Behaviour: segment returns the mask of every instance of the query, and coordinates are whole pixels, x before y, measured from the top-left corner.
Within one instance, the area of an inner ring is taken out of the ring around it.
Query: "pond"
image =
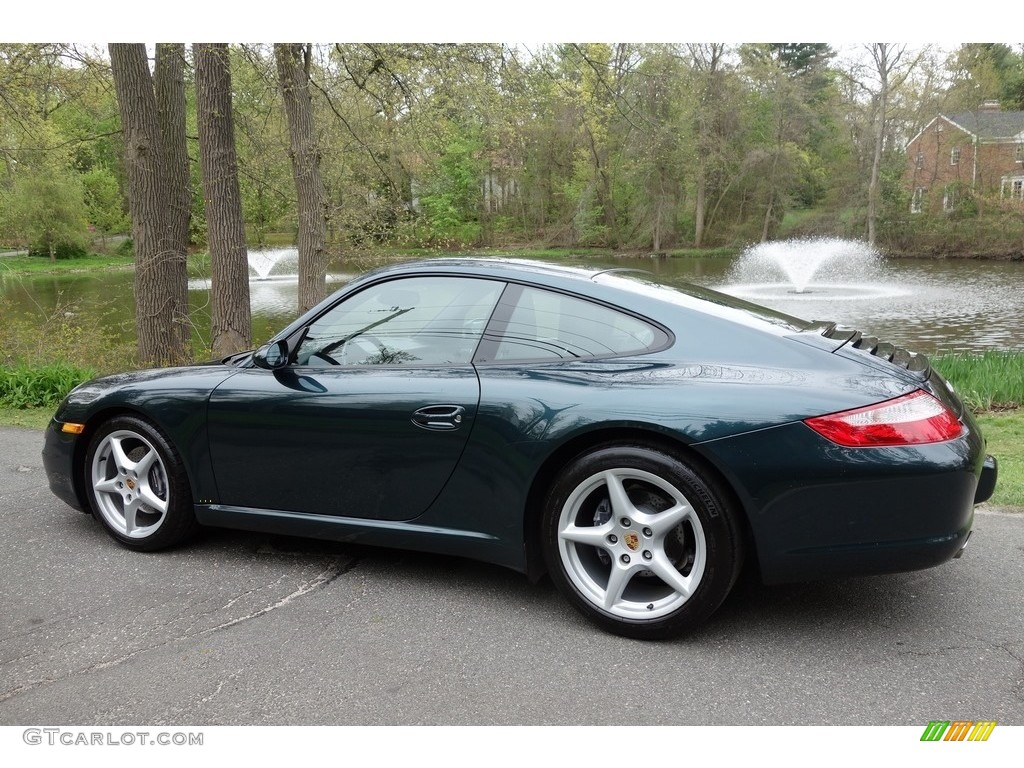
[[[746,254],[738,258],[671,258],[625,257],[588,258],[575,262],[611,268],[644,269],[668,283],[687,281],[725,291],[808,320],[832,320],[927,354],[943,351],[1024,350],[1024,263],[951,259],[926,259],[872,260],[840,259],[845,268],[837,278],[829,269],[815,275],[799,292],[781,275],[749,273]],[[15,311],[37,313],[41,317],[56,312],[99,313],[104,325],[133,335],[133,274],[127,271],[104,271],[24,276],[5,275],[0,264],[0,294]],[[261,343],[295,316],[297,289],[294,277],[272,275],[267,279],[250,281],[254,340]],[[197,335],[209,337],[209,281],[191,280],[189,296]],[[364,259],[355,264],[334,264],[330,280],[336,286],[380,263]]]

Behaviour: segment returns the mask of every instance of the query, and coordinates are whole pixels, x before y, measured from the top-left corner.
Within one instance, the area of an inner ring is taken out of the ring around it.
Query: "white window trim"
[[[1001,192],[1000,196],[1003,198],[1017,199],[1024,200],[1024,175],[1009,175],[1003,177],[1001,181]]]
[[[923,209],[923,202],[927,188],[921,187],[916,187],[912,195],[910,213],[921,213]]]
[[[955,147],[951,149],[950,158],[950,164],[954,166],[959,164],[961,152],[961,147]]]

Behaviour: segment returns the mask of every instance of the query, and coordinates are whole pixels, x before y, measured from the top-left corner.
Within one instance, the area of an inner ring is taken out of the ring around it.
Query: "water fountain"
[[[910,292],[908,288],[895,285],[891,277],[887,275],[883,258],[878,252],[863,242],[833,238],[814,238],[763,243],[747,249],[735,262],[727,283],[717,287],[726,293],[764,303],[801,301],[824,301],[889,298],[906,295]]]
[[[255,250],[248,250],[247,257],[250,271],[256,280],[270,280],[274,269],[280,264],[296,264],[298,257],[298,250],[293,247]],[[293,272],[285,277],[294,278],[295,273]]]

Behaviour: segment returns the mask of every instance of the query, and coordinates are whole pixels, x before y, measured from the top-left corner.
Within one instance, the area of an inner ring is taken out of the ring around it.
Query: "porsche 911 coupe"
[[[205,525],[443,553],[500,564],[537,579],[547,574],[569,603],[610,632],[641,639],[675,638],[699,625],[721,606],[745,562],[767,583],[923,569],[959,556],[971,533],[974,507],[993,493],[998,469],[971,414],[925,357],[830,322],[807,322],[703,288],[662,286],[646,273],[467,257],[388,266],[355,279],[255,350],[208,364],[111,375],[76,387],[60,405],[47,432],[43,454],[51,488],[64,502],[94,515],[116,541],[143,552],[179,544]]]

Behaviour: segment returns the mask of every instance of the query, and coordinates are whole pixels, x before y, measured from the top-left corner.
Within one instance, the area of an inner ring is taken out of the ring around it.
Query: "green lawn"
[[[999,465],[999,475],[994,495],[990,502],[991,505],[1024,508],[1024,410],[1019,409],[1011,411],[980,414],[978,420],[988,444],[988,452],[997,458]]]
[[[92,254],[78,258],[53,261],[45,258],[24,255],[14,256],[7,256],[0,254],[0,272],[10,272],[18,274],[94,270],[98,268],[106,269],[117,268],[130,268],[134,266],[133,258],[124,256]]]
[[[40,408],[18,409],[0,407],[0,426],[14,426],[40,429],[44,429],[48,424],[55,408]]]

